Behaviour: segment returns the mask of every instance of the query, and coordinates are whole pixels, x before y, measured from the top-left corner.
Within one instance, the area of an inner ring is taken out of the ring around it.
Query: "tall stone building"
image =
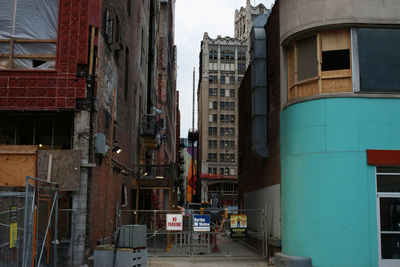
[[[235,38],[218,36],[215,40],[211,38],[205,33],[201,44],[198,94],[199,116],[198,124],[199,130],[199,160],[200,166],[199,170],[201,182],[201,201],[220,206],[227,205],[237,205],[237,194],[238,142],[238,104],[237,91],[247,67],[248,57],[248,42],[249,30],[252,26],[253,16],[266,13],[268,10],[261,4],[256,7],[251,6],[248,0],[246,7],[235,11]]]

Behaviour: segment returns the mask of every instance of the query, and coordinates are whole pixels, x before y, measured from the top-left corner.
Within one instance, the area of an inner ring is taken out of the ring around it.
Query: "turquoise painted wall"
[[[282,246],[283,252],[291,255],[312,257],[313,266],[324,267],[378,267],[378,249],[375,181],[375,167],[367,165],[366,149],[400,150],[400,99],[346,98],[328,98],[303,102],[289,106],[281,114],[281,130],[282,204]]]

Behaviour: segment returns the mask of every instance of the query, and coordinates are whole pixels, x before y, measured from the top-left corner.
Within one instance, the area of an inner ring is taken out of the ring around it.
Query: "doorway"
[[[400,167],[376,167],[377,203],[378,237],[379,259],[379,267],[391,267],[400,266]]]

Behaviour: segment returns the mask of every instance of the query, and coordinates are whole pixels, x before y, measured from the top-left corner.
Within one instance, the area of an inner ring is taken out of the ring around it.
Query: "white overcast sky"
[[[192,126],[193,71],[193,67],[195,67],[196,76],[195,83],[196,95],[195,99],[197,100],[198,77],[200,44],[204,33],[208,32],[210,38],[215,38],[219,35],[233,37],[234,27],[234,10],[246,5],[246,0],[176,0],[175,19],[175,42],[177,46],[177,89],[180,95],[180,101],[179,105],[181,113],[181,138],[187,137],[188,131]],[[268,9],[275,0],[251,0],[252,5],[264,4]],[[195,103],[195,129],[197,129],[197,102]]]

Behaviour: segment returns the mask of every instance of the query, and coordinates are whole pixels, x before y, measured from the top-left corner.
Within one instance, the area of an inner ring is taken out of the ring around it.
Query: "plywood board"
[[[36,154],[0,154],[0,186],[19,187],[24,187],[26,184],[26,176],[30,176],[35,177],[36,173]]]
[[[319,87],[318,80],[315,80],[315,81],[298,85],[298,97],[301,98],[319,94]]]
[[[343,30],[336,30],[322,31],[320,34],[321,41],[322,47],[322,51],[340,50],[345,49],[350,49],[350,31],[347,29]]]
[[[45,180],[47,180],[49,159],[49,155],[52,154],[52,160],[51,181],[59,184],[59,191],[79,191],[80,171],[81,151],[77,150],[40,150],[38,153],[38,178]]]
[[[329,93],[348,92],[352,92],[352,81],[351,77],[349,78],[339,78],[323,79],[322,82],[322,93]]]

